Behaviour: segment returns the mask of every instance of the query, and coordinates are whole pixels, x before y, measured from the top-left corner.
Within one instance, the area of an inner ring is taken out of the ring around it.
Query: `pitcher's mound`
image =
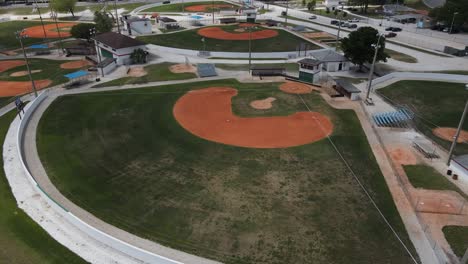
[[[438,127],[440,128],[433,129],[433,131],[434,135],[438,136],[438,137],[448,141],[452,142],[457,130],[456,128],[442,127]],[[458,138],[457,143],[461,143],[467,141],[468,141],[468,131],[466,131],[462,130]]]
[[[64,63],[60,65],[60,68],[65,69],[77,69],[92,65],[92,63],[86,60],[82,60],[78,61],[73,61]]]
[[[141,77],[147,75],[147,73],[144,69],[144,67],[132,67],[134,68],[130,68],[127,74],[131,77]]]
[[[13,77],[20,77],[28,75],[28,71],[19,71],[17,72],[11,73],[10,76]],[[31,73],[37,73],[43,71],[41,70],[32,70]]]
[[[268,97],[268,98],[261,100],[255,100],[250,103],[250,106],[255,109],[262,110],[264,110],[272,108],[272,102],[276,100],[276,98],[272,97]]]
[[[173,73],[195,73],[197,72],[197,68],[194,66],[190,64],[177,64],[169,67],[169,70]]]
[[[306,94],[311,93],[313,89],[312,88],[311,86],[303,83],[288,81],[287,81],[280,86],[280,90],[286,93],[295,94]]]

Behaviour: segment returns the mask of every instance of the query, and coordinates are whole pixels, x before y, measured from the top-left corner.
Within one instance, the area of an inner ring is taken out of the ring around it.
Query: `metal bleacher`
[[[402,108],[397,111],[387,112],[376,114],[373,115],[373,119],[377,126],[382,127],[406,128],[409,126],[408,121],[412,120],[414,116],[414,115],[410,110],[403,108]]]
[[[199,77],[208,77],[217,76],[216,69],[214,64],[203,64],[199,63],[201,64],[197,64],[197,69]]]

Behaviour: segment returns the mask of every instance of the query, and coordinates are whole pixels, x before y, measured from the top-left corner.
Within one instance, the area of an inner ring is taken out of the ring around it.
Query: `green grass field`
[[[420,188],[432,190],[448,190],[457,192],[466,199],[468,200],[468,196],[454,184],[447,179],[447,177],[441,174],[433,168],[426,165],[405,165],[404,169],[411,184],[416,188]]]
[[[0,263],[30,264],[43,263],[87,263],[52,238],[35,222],[26,215],[22,209],[18,208],[5,175],[3,168],[3,159],[0,161],[2,169],[0,171],[0,249]],[[9,127],[16,114],[16,111],[12,111],[0,118],[0,141],[3,145],[4,140]]]
[[[161,81],[178,80],[197,78],[197,75],[193,73],[172,73],[169,69],[170,66],[175,64],[169,63],[162,63],[146,66],[145,69],[148,73],[148,74],[142,77],[125,77],[117,79],[107,82],[93,86],[93,88],[105,87],[114,86],[120,86],[130,84],[141,84],[151,82]]]
[[[397,105],[407,106],[418,114],[419,118],[415,118],[415,124],[420,131],[445,148],[449,150],[451,142],[441,139],[433,134],[432,131],[436,126],[443,127],[457,127],[464,108],[467,94],[465,88],[465,84],[427,81],[400,81],[377,91],[381,94],[390,99]],[[464,154],[468,153],[468,144],[458,144],[455,152],[458,154]],[[465,122],[463,129],[468,131],[468,122]]]
[[[284,115],[307,110],[298,96],[279,92],[278,83],[240,83],[234,80],[225,80],[59,97],[42,116],[39,126],[37,142],[41,159],[52,181],[62,193],[75,203],[103,220],[140,236],[168,246],[227,263],[372,263],[411,263],[410,259],[347,170],[329,142],[325,140],[297,147],[278,149],[260,149],[236,147],[207,141],[193,135],[181,127],[174,118],[172,112],[175,101],[189,90],[217,86],[229,86],[239,89],[239,94],[231,100],[234,113],[243,117]],[[318,111],[330,117],[335,126],[331,138],[407,245],[413,248],[357,117],[352,110],[337,110],[329,107],[317,92],[302,96],[314,112]],[[270,96],[277,98],[271,110],[255,110],[249,107],[249,101]]]
[[[468,227],[462,226],[445,226],[442,230],[444,234],[446,239],[450,245],[455,254],[460,258],[462,258],[466,251],[468,247]]]
[[[213,5],[224,4],[229,4],[235,7],[236,6],[231,3],[230,3],[222,1],[207,1],[203,2],[189,2],[182,4],[182,3],[162,5],[142,10],[142,12],[184,12],[184,8],[186,9],[187,7],[198,5],[210,5],[215,4]],[[217,7],[213,8],[215,12],[217,12],[224,9],[232,9],[230,8],[215,8]],[[211,8],[207,8],[205,12],[212,12],[212,8],[210,7]],[[189,11],[185,10],[187,12]]]
[[[203,37],[197,33],[198,29],[194,29],[176,33],[147,36],[137,37],[143,41],[152,44],[177,48],[197,50],[203,50],[204,46],[201,40]],[[307,43],[310,47],[310,49],[318,49],[318,46],[283,30],[274,29],[280,33],[275,37],[264,39],[252,40],[252,52],[272,52],[295,51],[300,43]],[[249,40],[237,40],[239,41],[225,40],[221,40],[209,38],[205,38],[206,51],[246,52],[249,52]],[[223,29],[230,31],[238,27],[237,25],[231,25],[227,26],[223,26]]]
[[[19,31],[25,28],[33,26],[38,26],[42,24],[38,21],[10,21],[8,22],[4,22],[0,23],[0,50],[16,49],[21,47],[18,39],[16,39],[14,32]],[[30,45],[44,42],[44,39],[32,38],[26,38],[22,40],[26,48]],[[51,22],[44,22],[44,24],[51,24]],[[53,39],[48,39],[48,41],[53,41]]]

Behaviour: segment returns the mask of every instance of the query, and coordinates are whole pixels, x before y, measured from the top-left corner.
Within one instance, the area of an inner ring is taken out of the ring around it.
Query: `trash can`
[[[458,180],[458,175],[457,174],[453,174],[452,179],[454,180]]]
[[[452,170],[447,170],[447,174],[448,176],[452,175]]]

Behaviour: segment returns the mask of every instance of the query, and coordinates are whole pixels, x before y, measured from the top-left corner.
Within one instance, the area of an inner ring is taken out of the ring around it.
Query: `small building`
[[[318,83],[320,78],[321,68],[321,62],[315,59],[310,58],[306,58],[299,61],[298,60],[299,68],[299,80],[304,82],[313,83]]]
[[[340,2],[340,0],[326,0],[322,3],[326,6],[324,7],[331,9],[329,10],[334,10],[339,6]]]
[[[124,16],[124,26],[125,30],[127,30],[129,35],[136,35],[151,34],[152,32],[152,27],[151,20],[147,18],[131,17]]]
[[[167,17],[160,17],[156,19],[156,21],[158,24],[160,28],[169,29],[175,29],[179,28],[179,26],[178,22],[174,19]]]
[[[322,63],[322,69],[329,72],[343,71],[347,71],[350,69],[351,63],[346,57],[339,53],[333,50],[329,49],[321,52],[319,52],[312,54],[314,58]]]
[[[102,61],[108,58],[115,59],[116,65],[124,65],[131,64],[130,56],[134,50],[139,49],[146,50],[146,44],[143,42],[124,35],[113,32],[108,32],[96,36],[94,39],[96,46]]]
[[[348,81],[343,79],[336,79],[335,82],[337,84],[332,87],[339,93],[349,98],[350,100],[355,101],[360,99],[360,95],[361,91]]]
[[[255,23],[256,20],[257,10],[252,8],[241,9],[242,14],[245,14],[246,16],[246,22],[253,23]]]
[[[455,174],[457,175],[458,179],[459,180],[467,184],[468,184],[468,155],[461,155],[455,157],[450,161],[450,165],[448,169],[452,171],[452,175]]]

